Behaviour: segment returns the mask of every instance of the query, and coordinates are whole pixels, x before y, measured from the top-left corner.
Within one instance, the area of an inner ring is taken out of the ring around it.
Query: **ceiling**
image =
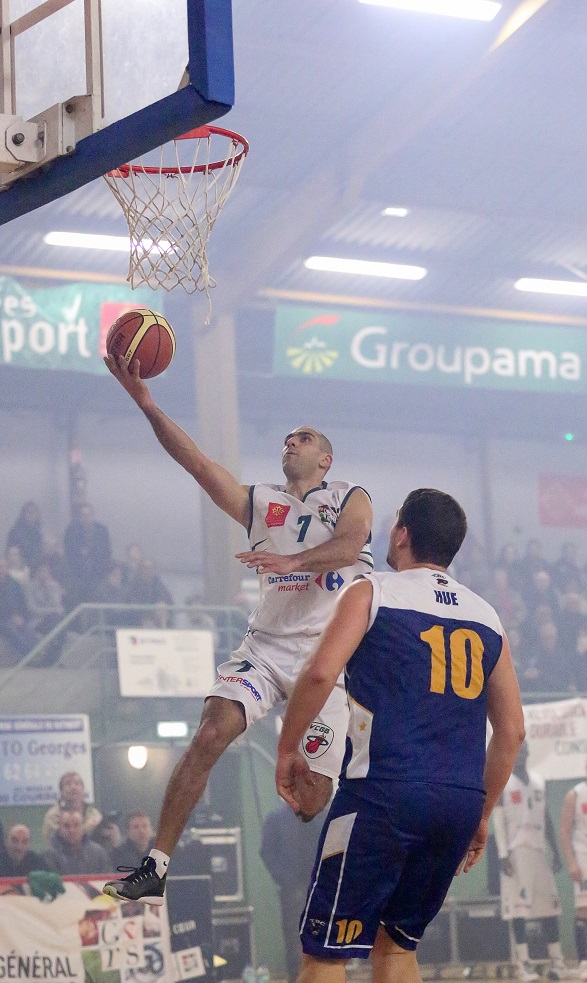
[[[237,186],[215,228],[210,245],[210,266],[218,284],[213,302],[228,309],[257,302],[338,295],[354,303],[520,311],[587,320],[587,300],[520,293],[512,285],[522,275],[573,280],[587,274],[587,203],[585,111],[587,104],[587,19],[584,0],[547,0],[527,23],[494,50],[490,49],[519,2],[505,0],[498,16],[491,24],[404,12],[342,0],[233,0],[237,103],[222,123],[243,133],[252,145]],[[124,254],[51,247],[42,242],[50,228],[124,235],[126,230],[120,209],[101,180],[0,228],[0,266],[50,269],[125,276]],[[413,282],[309,271],[302,263],[311,254],[417,264],[429,270],[424,280]],[[389,205],[410,209],[406,218],[381,216]]]

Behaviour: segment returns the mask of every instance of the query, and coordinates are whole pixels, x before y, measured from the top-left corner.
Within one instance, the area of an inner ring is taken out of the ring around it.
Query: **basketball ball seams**
[[[108,353],[123,359],[131,372],[134,359],[140,362],[140,377],[145,379],[157,376],[167,368],[175,354],[176,345],[174,331],[163,316],[145,307],[125,312],[114,323],[107,334],[106,347]],[[161,333],[165,330],[165,336]]]

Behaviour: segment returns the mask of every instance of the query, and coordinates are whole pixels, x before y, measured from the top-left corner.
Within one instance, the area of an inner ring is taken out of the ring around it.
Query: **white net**
[[[210,290],[215,284],[208,267],[207,247],[210,235],[219,214],[235,184],[248,149],[246,141],[237,134],[214,127],[202,127],[160,148],[157,152],[157,160],[140,158],[135,162],[108,173],[105,179],[121,206],[128,225],[130,238],[130,255],[128,280],[133,288],[145,284],[154,289],[161,288],[170,290],[180,286],[190,294],[198,290],[205,292],[210,306]]]

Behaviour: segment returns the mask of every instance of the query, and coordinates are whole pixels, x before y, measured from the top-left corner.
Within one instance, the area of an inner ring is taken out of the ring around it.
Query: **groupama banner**
[[[0,365],[38,369],[58,369],[97,374],[108,373],[101,357],[105,354],[105,340],[109,327],[125,311],[138,307],[151,307],[153,295],[151,290],[133,290],[125,284],[99,284],[79,283],[31,291],[10,278],[0,276]]]
[[[587,392],[585,377],[587,366],[587,333],[584,328],[454,316],[363,313],[343,310],[296,306],[279,306],[276,312],[274,348],[274,372],[278,375],[449,387],[581,394]]]

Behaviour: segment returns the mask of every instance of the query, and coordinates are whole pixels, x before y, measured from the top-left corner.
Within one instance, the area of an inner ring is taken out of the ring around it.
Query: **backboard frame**
[[[186,0],[188,27],[188,46],[189,60],[184,85],[177,91],[134,113],[99,129],[78,141],[73,154],[61,156],[22,177],[0,191],[0,226],[68,193],[184,133],[213,121],[229,112],[234,103],[234,65],[232,35],[232,0]],[[99,6],[99,0],[84,0],[86,11]],[[95,78],[95,58],[88,75]],[[101,99],[100,88],[91,95]],[[3,48],[7,40],[0,37]]]

